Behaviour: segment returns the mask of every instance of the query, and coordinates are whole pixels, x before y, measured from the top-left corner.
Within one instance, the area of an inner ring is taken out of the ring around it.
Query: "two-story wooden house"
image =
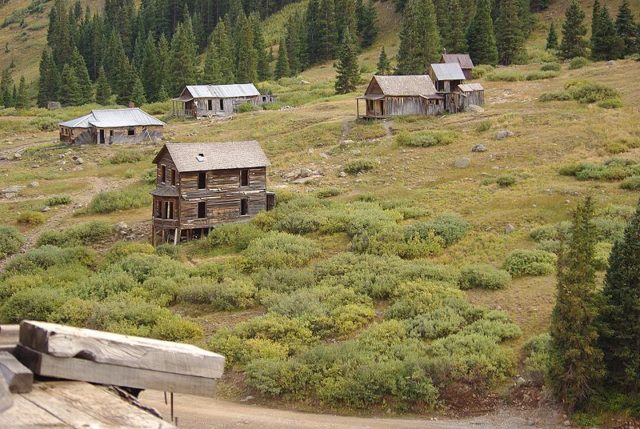
[[[213,227],[224,223],[248,221],[262,210],[274,208],[275,202],[275,195],[266,191],[266,170],[270,164],[259,143],[255,141],[211,143],[171,143],[164,145],[153,161],[157,166],[156,188],[153,192],[153,218],[152,239],[154,245],[168,242],[176,244],[181,242],[206,236]]]

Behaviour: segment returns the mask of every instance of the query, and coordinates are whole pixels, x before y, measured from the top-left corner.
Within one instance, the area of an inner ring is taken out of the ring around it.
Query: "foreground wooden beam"
[[[12,407],[14,403],[13,398],[5,381],[3,377],[0,377],[0,416],[4,412]]]
[[[143,389],[150,389],[191,394],[201,396],[214,397],[217,379],[129,367],[118,365],[99,363],[80,358],[60,357],[51,356],[18,344],[15,352],[18,359],[34,373],[41,376],[71,380],[77,380],[100,384],[120,386]]]
[[[0,351],[0,373],[5,381],[9,388],[10,392],[15,393],[27,393],[31,391],[33,383],[33,373],[16,359],[11,353]]]
[[[224,368],[225,358],[218,354],[201,349],[192,345],[122,335],[41,322],[23,321],[20,326],[19,344],[35,351],[58,358],[77,358],[84,361],[181,375],[216,379],[222,376]]]
[[[19,338],[19,325],[0,325],[0,347],[11,347],[15,346],[18,342]]]

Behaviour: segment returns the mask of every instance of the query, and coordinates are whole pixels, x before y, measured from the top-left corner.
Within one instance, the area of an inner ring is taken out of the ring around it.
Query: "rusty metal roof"
[[[424,75],[386,76],[381,75],[376,75],[373,78],[379,85],[384,95],[389,96],[421,96],[426,97],[436,95],[437,91],[429,75]]]
[[[455,63],[433,64],[432,63],[431,67],[437,81],[464,80],[466,79],[462,70],[459,63]]]
[[[441,59],[441,63],[459,63],[462,69],[470,69],[474,68],[473,62],[468,54],[443,54]]]
[[[463,92],[467,92],[482,91],[484,90],[483,86],[479,83],[468,83],[466,84],[461,84],[457,87]]]
[[[103,128],[113,128],[137,126],[163,126],[167,124],[150,115],[138,108],[126,108],[124,109],[116,109],[92,110],[90,114],[68,121],[60,123],[59,125],[71,128],[88,128],[92,126]]]
[[[269,166],[270,162],[257,141],[238,141],[240,142],[204,143],[167,143],[154,159],[153,163],[158,163],[163,152],[167,150],[179,172],[201,171],[264,167]]]
[[[181,94],[179,98],[181,100],[188,100],[189,98],[187,92],[191,95],[192,98],[228,98],[249,97],[258,96],[261,94],[254,85],[250,83],[245,84],[210,85],[191,85],[186,87]]]

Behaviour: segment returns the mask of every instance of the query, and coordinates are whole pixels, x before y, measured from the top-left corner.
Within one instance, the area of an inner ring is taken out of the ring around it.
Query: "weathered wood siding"
[[[74,144],[89,144],[93,143],[100,144],[100,131],[104,130],[104,144],[139,143],[151,141],[157,141],[161,139],[163,134],[163,126],[159,125],[142,126],[109,128],[74,128],[60,127],[60,140]],[[128,135],[128,132],[132,127],[134,131],[135,135]]]
[[[386,116],[413,115],[437,115],[444,112],[443,100],[438,100],[436,105],[436,100],[432,100],[421,97],[395,97],[387,96],[384,100],[384,112]]]
[[[226,116],[232,115],[240,104],[249,103],[255,105],[262,105],[262,96],[253,96],[251,97],[223,98],[225,99],[215,98],[204,98],[194,99],[192,109],[194,110],[197,117]],[[211,109],[209,109],[209,101],[211,101]],[[220,107],[220,102],[222,100],[222,110]]]

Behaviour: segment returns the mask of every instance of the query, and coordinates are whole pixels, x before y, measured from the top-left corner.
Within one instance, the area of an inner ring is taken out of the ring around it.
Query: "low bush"
[[[550,224],[537,227],[531,230],[529,235],[534,241],[539,242],[554,240],[560,240],[564,238],[567,238],[570,232],[571,224],[570,222],[561,222],[557,224]]]
[[[594,260],[595,268],[600,271],[607,271],[609,264],[609,258],[613,245],[611,242],[600,242],[596,244],[595,249]]]
[[[134,187],[118,190],[101,192],[94,196],[87,208],[89,213],[95,213],[104,214],[124,210],[139,208],[147,206],[151,204],[151,197],[147,188],[143,187]]]
[[[545,63],[541,66],[540,70],[543,71],[559,71],[561,70],[561,66],[559,63],[553,62],[551,63]]]
[[[305,234],[319,230],[322,224],[321,218],[315,212],[301,211],[296,211],[294,212],[284,213],[278,216],[273,228],[278,231],[287,232],[293,234]]]
[[[62,265],[79,264],[86,266],[94,266],[96,263],[96,253],[90,249],[83,247],[79,247],[61,248],[53,246],[45,245],[14,257],[5,267],[6,272],[12,274],[24,274],[35,273],[39,270],[45,270],[50,267]]]
[[[581,57],[574,57],[570,62],[568,67],[570,70],[574,70],[582,68],[590,64],[590,62],[587,58]]]
[[[138,283],[142,283],[152,277],[171,278],[179,281],[189,276],[189,271],[185,265],[168,257],[152,254],[134,253],[127,256],[117,263],[116,267],[120,268],[134,277]]]
[[[615,99],[620,97],[620,93],[616,90],[603,84],[595,82],[579,80],[573,80],[575,81],[570,81],[565,84],[565,88],[574,100],[584,104],[588,104],[609,99]]]
[[[460,274],[460,278],[458,282],[459,287],[464,290],[468,289],[479,288],[492,290],[503,289],[509,286],[511,280],[511,276],[508,271],[501,270],[489,265],[483,264],[473,265],[463,267]]]
[[[138,286],[137,281],[129,274],[120,269],[111,267],[105,271],[97,273],[78,286],[78,296],[84,299],[89,299],[99,301],[103,300],[110,296],[123,292],[129,292]]]
[[[622,100],[619,98],[610,98],[608,99],[602,100],[597,103],[597,106],[602,108],[609,109],[615,109],[622,108],[623,106]]]
[[[483,121],[479,123],[475,130],[477,131],[475,132],[481,133],[490,130],[492,127],[492,122],[489,120],[483,120]]]
[[[327,198],[334,197],[341,194],[339,193],[341,193],[340,189],[331,187],[329,188],[323,188],[319,190],[315,193],[318,198]]]
[[[168,257],[172,259],[179,259],[181,255],[181,246],[168,243],[163,243],[165,244],[158,245],[155,249],[156,254],[160,256]]]
[[[54,118],[46,117],[41,117],[33,119],[29,122],[30,125],[35,127],[41,131],[53,131],[59,129],[59,120]]]
[[[559,76],[559,72],[551,70],[552,71],[536,71],[528,73],[525,75],[525,79],[528,81],[542,80],[554,78],[558,76]]]
[[[254,223],[238,223],[236,224],[223,224],[216,227],[208,234],[206,241],[206,246],[213,248],[220,247],[229,247],[237,251],[241,251],[247,248],[252,241],[263,236],[264,234]]]
[[[142,153],[136,151],[126,150],[121,151],[117,152],[109,158],[109,163],[115,165],[140,162],[143,158]]]
[[[318,256],[320,252],[320,248],[316,242],[310,239],[285,233],[277,232],[270,232],[263,237],[252,241],[244,252],[250,266],[254,268],[292,268],[304,266],[314,257]]]
[[[66,301],[66,298],[60,290],[46,287],[40,287],[26,289],[19,291],[5,301],[0,308],[0,323],[18,323],[24,320],[32,320],[47,321],[51,319],[51,315]]]
[[[503,176],[499,176],[496,180],[496,183],[501,187],[509,187],[513,186],[516,182],[517,181],[515,177],[511,175],[501,175]]]
[[[238,113],[244,113],[256,111],[260,110],[262,109],[258,106],[251,103],[241,103],[237,108]]]
[[[549,355],[551,339],[550,334],[546,333],[531,338],[524,344],[523,349],[525,357],[523,364],[525,377],[536,385],[541,386],[544,384],[545,378],[548,372],[549,362]]]
[[[608,153],[614,155],[620,154],[628,151],[628,147],[625,145],[619,142],[611,142],[607,144],[605,148]]]
[[[396,136],[396,143],[401,146],[420,147],[427,147],[447,145],[452,144],[455,138],[455,133],[445,131],[421,131],[412,133],[402,132]]]
[[[254,305],[254,298],[257,290],[250,279],[226,279],[221,282],[215,282],[208,279],[196,278],[192,278],[181,286],[177,292],[177,301],[195,304],[203,304],[210,305],[213,310],[235,310],[248,308]]]
[[[66,195],[59,195],[51,197],[46,201],[45,205],[52,207],[62,205],[67,205],[71,203],[72,201],[70,196]]]
[[[354,175],[372,170],[376,168],[378,164],[376,161],[368,159],[356,159],[358,160],[353,160],[346,163],[344,167],[344,171],[349,174]]]
[[[504,265],[504,269],[510,273],[513,277],[532,276],[539,276],[548,275],[554,272],[557,259],[555,254],[539,250],[515,250],[506,259]]]
[[[113,225],[102,221],[94,221],[82,224],[65,229],[59,230],[49,230],[41,234],[37,241],[37,246],[51,245],[61,247],[69,247],[81,245],[91,245],[111,237],[114,231]]]
[[[150,254],[156,253],[154,247],[150,244],[146,243],[142,243],[122,241],[118,241],[105,253],[105,261],[109,264],[119,261],[129,255],[137,253]]]
[[[473,68],[472,73],[473,80],[474,79],[480,79],[484,77],[489,73],[494,70],[494,67],[490,65],[486,64],[480,64]]]
[[[24,243],[25,240],[23,236],[15,227],[4,225],[0,225],[0,259],[5,258],[6,256],[14,254],[18,252]]]
[[[561,168],[559,172],[561,175],[574,176],[579,180],[604,180],[613,181],[622,180],[628,177],[640,175],[640,163],[633,160],[616,158],[613,158],[601,164],[597,164],[585,163],[568,165]]]
[[[565,91],[554,91],[550,92],[545,92],[539,97],[539,101],[543,102],[558,101],[568,101],[572,99],[571,95]]]
[[[46,219],[45,215],[41,212],[31,211],[27,211],[19,214],[17,218],[17,222],[21,224],[36,226],[34,225],[40,225],[44,223]]]
[[[498,69],[492,71],[485,76],[488,81],[503,81],[512,82],[521,81],[525,80],[525,75],[517,70],[509,69]]]
[[[385,313],[385,318],[392,319],[407,320],[440,308],[446,303],[450,304],[456,301],[462,301],[464,295],[458,290],[448,283],[435,281],[413,281],[400,284],[393,293],[391,304]]]
[[[443,239],[445,247],[453,244],[459,241],[464,237],[471,226],[468,222],[458,215],[454,214],[446,214],[437,217],[430,221],[426,222],[413,224],[406,229],[406,236],[409,238],[416,236],[428,241],[430,234],[434,234]]]
[[[620,185],[621,188],[627,190],[640,190],[640,175],[635,175],[637,176],[632,176],[625,179]]]
[[[171,314],[164,314],[157,319],[151,330],[150,335],[151,337],[166,341],[179,342],[192,341],[203,337],[203,330],[201,326],[194,322],[180,318],[181,317]]]
[[[256,286],[260,291],[267,290],[273,292],[292,292],[298,289],[313,287],[316,283],[313,271],[306,269],[288,269],[263,269],[255,272],[252,276]]]
[[[444,240],[433,232],[424,236],[412,231],[407,234],[399,225],[393,225],[382,229],[366,231],[357,234],[353,236],[351,246],[352,250],[359,253],[367,253],[377,255],[396,255],[406,259],[410,259],[421,258],[440,254],[443,248]]]

